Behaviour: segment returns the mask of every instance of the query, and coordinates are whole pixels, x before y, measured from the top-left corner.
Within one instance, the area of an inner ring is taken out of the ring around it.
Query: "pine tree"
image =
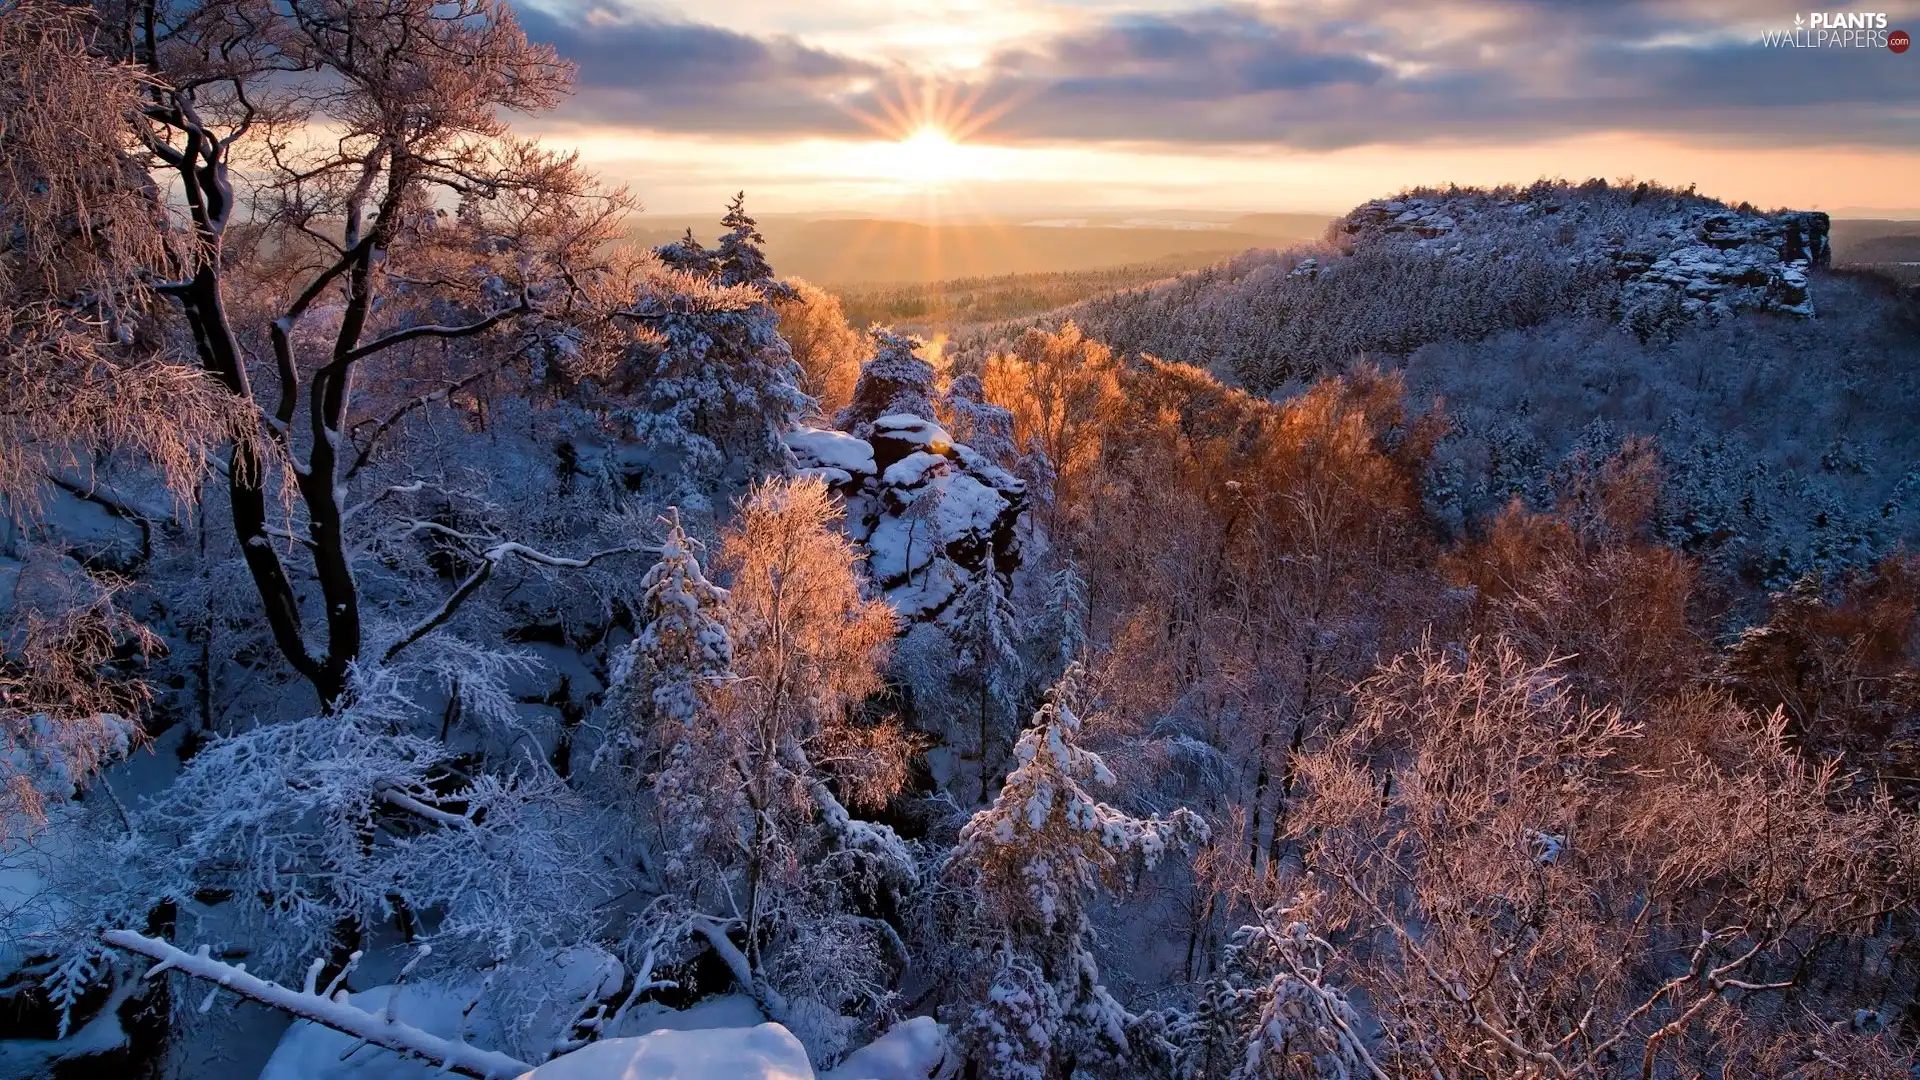
[[[733,645],[727,609],[729,592],[707,580],[698,562],[694,543],[682,526],[677,508],[670,508],[663,520],[668,530],[659,559],[642,580],[643,595],[636,614],[637,636],[616,660],[609,678],[626,719],[639,729],[625,728],[615,741],[629,746],[645,741],[642,732],[654,732],[662,725],[691,726],[705,690],[725,681],[733,665]],[[678,741],[674,735],[657,731],[668,742]]]
[[[968,579],[955,606],[953,637],[956,645],[955,674],[971,686],[976,697],[979,737],[980,801],[985,802],[988,798],[994,731],[1009,712],[1020,687],[1022,663],[1017,644],[1016,614],[1000,575],[989,565]]]
[[[720,282],[727,285],[746,285],[758,288],[770,301],[791,300],[795,294],[789,286],[774,279],[773,271],[763,253],[764,237],[758,230],[756,220],[744,211],[744,192],[739,192],[730,203],[721,223],[728,231],[722,236],[714,252]]]
[[[853,400],[836,420],[839,427],[861,437],[871,433],[873,422],[884,416],[903,414],[934,420],[935,372],[933,366],[917,354],[925,342],[917,337],[898,334],[889,328],[876,326],[869,331],[875,346],[875,355],[864,364],[853,392]]]
[[[645,285],[632,311],[658,338],[637,357],[632,403],[622,413],[631,425],[633,438],[656,455],[656,469],[669,479],[665,495],[685,507],[703,507],[723,482],[774,469],[790,460],[780,436],[794,429],[812,402],[799,388],[801,373],[777,327],[778,316],[762,296],[749,287],[734,287],[670,272]]]
[[[1314,932],[1296,909],[1276,908],[1261,912],[1260,922],[1240,927],[1227,947],[1220,972],[1205,985],[1194,1013],[1176,1017],[1168,1024],[1178,1076],[1186,1080],[1342,1080],[1383,1076],[1361,1036],[1366,1027],[1342,990],[1327,981],[1326,970],[1336,954],[1331,944]]]
[[[694,235],[690,226],[681,239],[655,248],[655,253],[668,268],[686,273],[700,279],[711,279],[719,275],[719,261],[716,253],[706,248]]]
[[[1016,765],[991,807],[976,813],[963,828],[947,868],[977,909],[970,968],[985,975],[956,1026],[958,1040],[986,1077],[1041,1080],[1070,1074],[1077,1064],[1126,1060],[1130,1051],[1127,1032],[1137,1021],[1103,986],[1091,947],[1090,902],[1097,891],[1123,892],[1173,847],[1204,839],[1208,830],[1198,816],[1182,807],[1167,817],[1135,818],[1092,798],[1084,785],[1115,782],[1102,758],[1076,744],[1083,725],[1077,711],[1082,671],[1076,663],[1062,677],[1015,748]]]

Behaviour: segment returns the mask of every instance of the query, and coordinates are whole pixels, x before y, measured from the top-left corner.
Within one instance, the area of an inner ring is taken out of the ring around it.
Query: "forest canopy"
[[[21,0],[0,9],[0,504],[0,1076],[134,1075],[405,1076],[409,1058],[465,1076],[611,1077],[644,1053],[720,1053],[771,1076],[1211,1079],[1913,1077],[1920,988],[1920,587],[1915,300],[1892,282],[1827,266],[1823,215],[1770,215],[1647,183],[1410,191],[1358,209],[1323,244],[1115,290],[941,347],[882,325],[853,326],[845,299],[779,273],[743,192],[716,209],[712,234],[632,249],[633,197],[512,127],[562,101],[573,71],[496,0],[208,0],[80,5]],[[1660,259],[1721,273],[1710,296],[1663,284]]]

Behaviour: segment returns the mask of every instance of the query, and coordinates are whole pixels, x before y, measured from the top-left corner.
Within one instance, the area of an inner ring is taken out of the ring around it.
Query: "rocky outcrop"
[[[1339,230],[1350,248],[1372,244],[1398,244],[1433,255],[1495,256],[1523,245],[1566,249],[1568,264],[1589,263],[1609,269],[1620,288],[1615,313],[1630,323],[1651,311],[1675,310],[1686,315],[1720,317],[1745,309],[1812,317],[1814,310],[1808,275],[1830,263],[1828,215],[1818,212],[1787,211],[1765,214],[1746,207],[1732,208],[1687,192],[1588,185],[1577,188],[1538,185],[1529,189],[1418,194],[1366,203],[1345,216]]]
[[[868,571],[902,619],[926,621],[942,613],[971,577],[986,573],[1012,575],[1020,560],[1016,524],[1026,505],[1025,483],[964,444],[959,443],[936,421],[906,413],[893,413],[866,421],[867,439],[831,429],[802,428],[785,437],[803,473],[820,478],[845,499],[848,533],[868,551]]]

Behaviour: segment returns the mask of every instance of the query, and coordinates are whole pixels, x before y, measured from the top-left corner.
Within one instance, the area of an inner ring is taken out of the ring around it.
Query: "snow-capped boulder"
[[[895,1025],[873,1042],[849,1054],[839,1066],[823,1073],[820,1080],[930,1080],[953,1066],[944,1028],[931,1017],[912,1017]]]
[[[779,1080],[814,1080],[815,1073],[799,1040],[780,1024],[764,1023],[752,1028],[726,1028],[691,1031],[660,1030],[641,1037],[605,1039],[564,1055],[523,1074],[520,1080]]]
[[[837,430],[803,427],[784,436],[784,440],[791,451],[803,475],[817,476],[831,487],[846,487],[875,474],[874,448],[866,441]]]

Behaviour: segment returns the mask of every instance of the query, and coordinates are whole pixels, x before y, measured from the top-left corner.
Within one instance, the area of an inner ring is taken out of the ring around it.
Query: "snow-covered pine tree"
[[[992,760],[999,730],[1017,702],[1022,670],[1016,614],[1001,576],[989,566],[968,578],[955,605],[954,621],[951,632],[955,646],[953,674],[969,688],[977,709],[981,802],[988,800]]]
[[[1332,945],[1313,931],[1298,910],[1278,907],[1260,913],[1260,921],[1240,928],[1229,942],[1221,969],[1205,986],[1196,1012],[1168,1023],[1168,1032],[1175,1045],[1175,1074],[1182,1080],[1383,1080],[1384,1075],[1362,1039],[1365,1025],[1343,991],[1327,982],[1326,969],[1336,953]]]
[[[704,279],[716,277],[719,271],[719,261],[717,253],[707,248],[694,236],[692,228],[688,227],[680,239],[654,248],[655,254],[666,267]]]
[[[1027,666],[1029,673],[1047,685],[1083,654],[1087,643],[1089,603],[1086,581],[1078,566],[1070,562],[1047,576],[1045,590],[1045,600],[1041,610],[1030,618],[1026,630],[1027,648],[1031,658]]]
[[[696,557],[696,543],[684,530],[677,507],[670,507],[662,520],[668,529],[657,561],[642,580],[643,594],[636,613],[636,637],[616,658],[609,674],[611,723],[615,726],[604,749],[635,749],[655,737],[668,746],[681,738],[661,728],[691,726],[703,694],[729,676],[734,658],[728,611],[729,592],[707,580]]]
[[[850,405],[838,415],[836,422],[840,428],[862,438],[871,433],[874,421],[888,415],[912,415],[931,420],[935,418],[935,369],[917,353],[926,343],[918,337],[899,334],[887,327],[875,326],[869,329],[875,348],[874,356],[863,365]]]
[[[972,815],[946,865],[947,878],[974,913],[966,925],[955,928],[957,971],[973,972],[972,987],[953,1012],[957,1040],[984,1077],[1042,1080],[1071,1076],[1077,1066],[1124,1062],[1132,1053],[1127,1032],[1137,1021],[1102,985],[1091,943],[1090,903],[1097,892],[1124,892],[1171,849],[1205,839],[1208,829],[1198,816],[1182,807],[1166,817],[1136,818],[1092,798],[1085,784],[1112,785],[1113,777],[1100,756],[1079,746],[1081,668],[1070,666],[1015,747],[1016,766],[991,807]]]
[[[707,509],[713,493],[791,461],[781,436],[794,428],[812,403],[799,386],[801,374],[786,341],[778,333],[778,315],[757,287],[722,285],[717,278],[670,270],[643,284],[628,315],[658,334],[658,344],[637,347],[629,382],[634,386],[633,403],[623,410],[635,440],[653,451],[653,470],[664,477],[664,495],[686,509]]]
[[[744,211],[744,192],[739,192],[730,202],[720,224],[728,230],[721,238],[714,252],[719,280],[725,285],[748,285],[758,289],[771,301],[791,300],[795,294],[791,287],[775,279],[772,269],[763,253],[764,237],[758,230],[756,220]]]

